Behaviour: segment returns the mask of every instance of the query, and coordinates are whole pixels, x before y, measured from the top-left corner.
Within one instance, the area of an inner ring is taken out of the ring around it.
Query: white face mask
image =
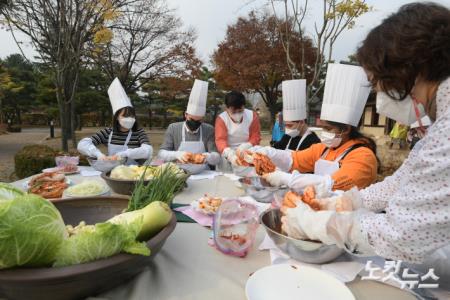
[[[132,128],[135,123],[135,118],[131,117],[122,117],[124,118],[119,118],[119,124],[123,127],[129,130],[130,129]]]
[[[394,120],[406,125],[410,125],[425,116],[425,112],[424,108],[422,104],[416,102],[416,105],[419,112],[417,116],[414,106],[414,100],[409,95],[403,100],[395,100],[390,97],[384,92],[378,92],[376,100],[376,108],[378,113],[387,117]]]
[[[338,147],[341,143],[342,141],[342,137],[336,137],[337,134],[336,133],[328,132],[323,130],[319,132],[318,136],[321,141],[321,143],[325,144],[328,148],[334,148]]]
[[[301,129],[295,128],[287,128],[286,126],[285,131],[285,133],[291,137],[292,138],[294,138],[300,135],[300,131],[303,128],[304,124],[303,124],[301,128]],[[298,128],[298,123],[297,126]]]
[[[236,122],[241,122],[244,113],[243,112],[240,112],[236,113],[230,114],[230,117]]]
[[[298,129],[294,128],[285,128],[285,133],[291,137],[294,138],[298,136],[299,136],[300,132]]]

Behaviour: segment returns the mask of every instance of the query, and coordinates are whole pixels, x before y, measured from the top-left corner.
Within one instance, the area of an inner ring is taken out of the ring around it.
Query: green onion
[[[147,183],[145,181],[145,175],[147,168],[144,171],[136,185],[128,205],[127,211],[132,211],[140,209],[155,201],[162,201],[170,206],[177,192],[181,191],[186,182],[187,176],[186,174],[180,175],[180,171],[167,167],[161,167],[159,174],[157,175]]]

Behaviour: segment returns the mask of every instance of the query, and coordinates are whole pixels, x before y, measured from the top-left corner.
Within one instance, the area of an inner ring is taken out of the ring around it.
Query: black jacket
[[[305,139],[300,146],[298,150],[303,150],[309,148],[311,145],[322,142],[320,140],[314,132],[311,132]],[[286,134],[285,133],[280,141],[273,144],[273,147],[277,149],[285,150],[291,138],[289,135]],[[299,142],[300,142],[302,136],[298,136],[294,138],[293,137],[288,149],[295,151]]]

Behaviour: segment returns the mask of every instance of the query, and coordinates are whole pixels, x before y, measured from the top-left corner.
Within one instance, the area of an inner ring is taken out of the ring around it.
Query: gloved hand
[[[80,153],[89,157],[94,157],[98,159],[101,159],[105,157],[105,156],[93,143],[91,139],[92,138],[85,138],[81,139],[77,146],[77,149]]]
[[[256,146],[249,149],[249,151],[250,151],[263,154],[269,157],[274,164],[281,170],[287,172],[291,171],[293,161],[292,156],[292,152],[290,151],[276,149],[268,146],[266,147]]]
[[[297,192],[301,192],[308,186],[314,186],[316,191],[316,198],[320,199],[326,197],[329,193],[333,185],[333,181],[330,175],[326,175],[322,176],[323,175],[307,174],[302,174],[297,171],[294,171],[288,186],[290,188]]]
[[[234,166],[238,166],[237,161],[238,158],[237,157],[235,150],[232,149],[228,147],[229,148],[225,148],[222,154],[225,158],[227,160]]]
[[[301,229],[299,222],[297,221],[297,217],[295,213],[292,213],[292,210],[286,209],[286,207],[282,207],[281,210],[284,215],[281,219],[282,225],[282,231],[284,232],[290,237],[297,239],[304,240],[308,239],[308,237],[305,232]]]
[[[175,159],[180,162],[184,164],[187,163],[187,152],[185,151],[175,151],[174,156]]]
[[[278,187],[284,185],[288,185],[292,178],[292,174],[277,170],[275,172],[264,174],[263,177],[269,184],[275,187]]]
[[[228,147],[227,148],[226,147],[222,153],[222,156],[226,158],[225,159],[229,160],[228,159],[228,157],[234,155],[235,153],[236,152],[232,149]]]
[[[249,149],[254,146],[252,144],[247,142],[248,143],[244,143],[238,146],[237,150],[242,151]]]
[[[352,253],[356,251],[368,255],[373,255],[374,252],[368,241],[367,234],[361,231],[360,220],[367,212],[360,210],[353,212],[348,212],[338,213],[334,211],[315,211],[306,204],[298,200],[296,208],[289,208],[285,209],[285,216],[281,218],[282,224],[282,229],[298,228],[299,231],[304,233],[310,240],[318,240],[328,245],[335,244],[339,247],[344,249]]]
[[[120,157],[121,158],[127,158],[129,155],[128,150],[124,150],[126,151],[121,151],[115,154],[115,155]]]
[[[220,157],[219,153],[215,152],[206,152],[202,154],[206,156],[206,163],[210,165],[216,165],[220,163]]]
[[[136,148],[130,148],[124,151],[120,152],[122,157],[126,157],[132,159],[151,159],[153,153],[153,149],[151,145],[146,144],[142,144],[140,147]]]
[[[340,195],[322,199],[316,198],[319,203],[322,210],[333,210],[338,212],[351,211],[356,210],[362,207],[362,201],[358,189],[355,187]]]

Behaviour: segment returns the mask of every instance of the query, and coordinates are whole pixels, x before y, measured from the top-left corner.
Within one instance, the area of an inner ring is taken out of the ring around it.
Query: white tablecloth
[[[175,230],[159,253],[145,271],[131,281],[103,294],[90,299],[137,300],[149,299],[160,300],[190,299],[201,300],[218,300],[245,299],[245,284],[250,274],[261,268],[270,264],[269,251],[260,251],[256,248],[264,238],[264,230],[260,225],[254,247],[244,259],[225,255],[208,245],[210,230],[193,223],[178,223]],[[188,204],[206,193],[223,197],[241,196],[245,193],[236,186],[235,182],[224,176],[219,176],[211,179],[188,181],[188,188],[176,196],[174,202]],[[371,300],[386,299],[407,300],[416,299],[411,294],[393,287],[373,281],[362,281],[358,279],[347,285],[357,300]],[[79,174],[68,176],[75,183],[81,182],[83,179],[99,177],[83,177]],[[13,184],[21,188],[25,179]]]

